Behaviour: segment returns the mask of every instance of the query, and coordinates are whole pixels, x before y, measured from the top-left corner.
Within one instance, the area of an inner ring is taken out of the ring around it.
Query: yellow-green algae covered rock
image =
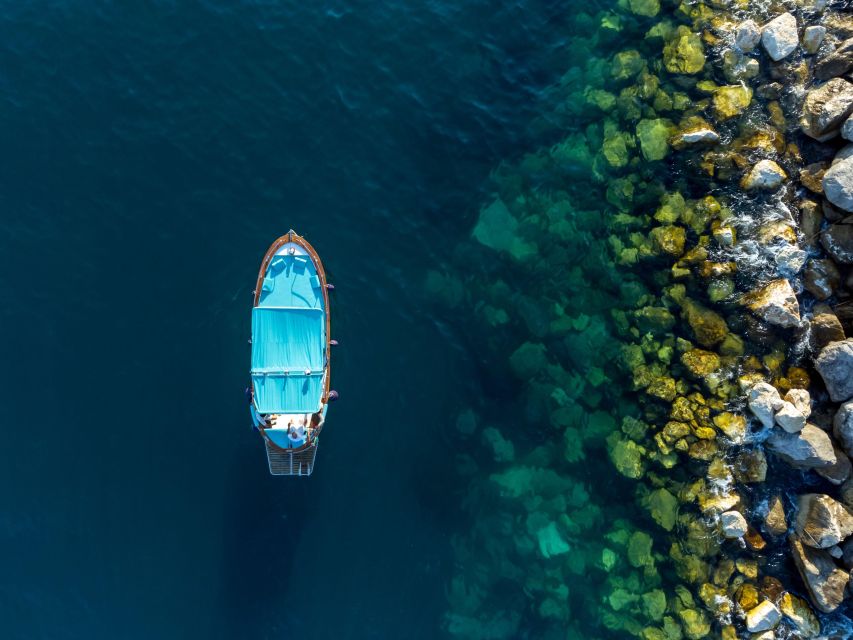
[[[639,121],[636,127],[636,134],[639,141],[642,153],[646,160],[651,161],[661,160],[668,154],[670,146],[669,140],[675,130],[674,124],[670,120],[662,118],[656,119],[644,119]]]
[[[681,362],[689,372],[698,378],[704,378],[718,369],[721,363],[718,355],[712,352],[700,349],[691,349],[681,355]]]
[[[681,621],[685,636],[691,640],[699,640],[706,637],[710,631],[710,623],[706,615],[698,609],[684,609],[678,614]]]
[[[629,562],[633,567],[638,568],[647,566],[651,566],[655,563],[652,554],[652,540],[649,535],[641,531],[635,531],[629,539],[627,549],[627,555]]]
[[[747,423],[745,416],[734,414],[727,411],[713,417],[713,424],[730,439],[736,443],[741,443],[745,440]]]
[[[642,16],[649,17],[657,15],[660,10],[660,4],[659,0],[628,0],[628,5],[632,13]]]
[[[627,80],[638,74],[645,69],[646,63],[638,51],[634,50],[627,50],[615,54],[611,66],[611,76],[616,80]]]
[[[700,36],[684,26],[679,26],[673,38],[664,46],[663,55],[665,68],[671,73],[692,75],[698,73],[703,69],[705,61],[704,48]]]
[[[616,432],[607,437],[608,452],[611,460],[615,467],[621,474],[629,478],[636,479],[642,477],[645,471],[645,465],[643,458],[646,452],[644,448],[631,440],[623,438]]]
[[[706,347],[711,347],[722,341],[728,335],[728,327],[724,319],[713,311],[689,299],[685,299],[683,306],[683,314],[696,337],[697,342]]]
[[[678,502],[675,496],[665,488],[660,488],[648,494],[644,501],[644,505],[652,517],[661,527],[667,531],[672,531],[675,525],[678,508]]]
[[[653,228],[649,235],[656,252],[660,254],[668,254],[672,256],[677,257],[683,253],[686,240],[686,232],[684,228],[672,225],[666,225]]]
[[[732,85],[720,87],[713,93],[712,104],[714,113],[718,120],[726,120],[741,114],[747,109],[751,102],[752,96],[752,89],[744,85]]]
[[[801,638],[814,638],[820,634],[820,625],[818,619],[805,600],[786,592],[781,598],[779,603],[779,607],[782,613],[792,624]]]

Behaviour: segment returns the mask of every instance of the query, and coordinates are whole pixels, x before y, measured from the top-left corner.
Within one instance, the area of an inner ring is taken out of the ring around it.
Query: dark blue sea
[[[427,271],[448,263],[459,242],[469,237],[494,168],[538,138],[537,113],[545,89],[565,73],[572,3],[547,0],[222,1],[90,2],[0,2],[0,361],[0,637],[13,639],[176,638],[427,639],[441,637],[454,559],[452,540],[469,526],[453,421],[481,390],[482,370],[464,333],[467,317],[435,313],[422,285]],[[311,479],[271,478],[244,396],[248,375],[251,295],[260,260],[271,242],[292,227],[317,248],[336,287],[333,299],[333,385],[342,397],[330,413]]]

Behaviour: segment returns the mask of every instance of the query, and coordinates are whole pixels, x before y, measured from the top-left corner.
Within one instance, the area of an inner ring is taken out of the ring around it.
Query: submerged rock
[[[786,12],[772,20],[763,27],[761,35],[761,44],[774,61],[779,61],[791,54],[797,47],[799,43],[796,18],[790,13]]]
[[[659,118],[657,119],[643,119],[639,121],[636,127],[636,134],[640,144],[641,151],[646,160],[651,161],[660,160],[666,157],[669,151],[669,140],[675,129],[674,124],[668,119]]]
[[[795,525],[795,530],[800,540],[805,544],[812,547],[824,549],[835,546],[846,539],[853,531],[853,516],[847,507],[824,494],[806,494],[799,497],[798,513]]]
[[[736,444],[742,443],[745,440],[747,423],[744,416],[735,414],[728,412],[724,412],[713,417],[713,422],[716,427],[731,440]]]
[[[779,600],[779,607],[781,612],[790,622],[796,631],[800,638],[813,638],[819,635],[821,629],[820,624],[816,616],[806,601],[786,591]]]
[[[778,272],[785,277],[794,277],[803,267],[808,257],[807,252],[795,246],[786,244],[779,248],[774,255],[774,259],[777,265]]]
[[[764,519],[765,529],[772,535],[780,536],[787,532],[788,526],[784,510],[784,506],[781,497],[777,495],[771,498],[768,504],[768,508],[767,513]]]
[[[720,524],[723,535],[727,538],[734,539],[743,537],[748,532],[748,523],[742,514],[737,511],[726,511],[720,515]]]
[[[651,230],[650,235],[651,240],[656,252],[660,254],[668,254],[674,257],[678,257],[683,253],[686,240],[686,232],[684,228],[672,225],[658,226]]]
[[[832,204],[848,212],[853,212],[853,157],[848,157],[832,164],[824,175],[822,183],[825,196]],[[853,264],[853,236],[848,233],[846,237],[847,241],[846,259],[845,264]],[[839,225],[848,227],[851,225]]]
[[[785,172],[775,161],[764,159],[755,164],[744,177],[741,183],[741,187],[747,190],[761,190],[772,191],[778,189],[788,177]]]
[[[561,535],[555,523],[552,522],[537,531],[536,536],[539,549],[543,557],[548,558],[555,556],[562,555],[569,552],[571,548],[567,541]]]
[[[712,347],[725,339],[728,334],[728,327],[724,319],[717,313],[691,300],[685,300],[683,307],[683,313],[699,344],[705,347]]]
[[[804,272],[803,277],[804,287],[819,300],[825,300],[833,295],[835,290],[840,285],[841,279],[841,275],[834,263],[830,260],[812,259],[809,262]]]
[[[529,379],[534,377],[548,365],[545,346],[537,343],[524,342],[510,357],[510,366],[514,373],[520,378],[525,379]]]
[[[752,19],[748,19],[738,25],[735,32],[735,46],[742,52],[747,53],[752,51],[758,44],[761,40],[761,31],[756,22]]]
[[[628,5],[632,13],[642,16],[649,17],[657,15],[660,10],[660,4],[659,0],[628,0]]]
[[[690,349],[681,355],[681,363],[697,378],[704,379],[719,368],[721,363],[719,357],[715,353],[700,349]]]
[[[804,133],[820,141],[825,141],[838,135],[840,127],[853,111],[853,84],[841,78],[834,78],[822,86],[809,92],[805,98],[800,124]]]
[[[843,602],[847,585],[849,581],[849,574],[836,566],[830,554],[827,551],[806,546],[793,534],[789,539],[792,556],[799,572],[807,588],[811,600],[817,609],[825,613],[832,613]]]
[[[663,55],[665,68],[671,73],[692,75],[698,73],[703,69],[705,61],[704,48],[700,36],[681,25],[677,30],[674,38],[664,46]]]
[[[823,380],[831,399],[836,402],[843,402],[853,397],[853,339],[848,339],[841,341],[833,342],[825,346],[815,360],[815,367]]]
[[[770,282],[756,291],[752,292],[745,297],[745,303],[752,312],[770,324],[788,328],[796,327],[800,324],[799,304],[795,294],[787,279],[778,279]]]
[[[743,85],[733,85],[720,87],[715,91],[712,100],[712,104],[715,116],[720,120],[727,120],[743,113],[751,103],[752,95],[752,89]]]
[[[770,451],[796,468],[809,469],[833,466],[837,461],[830,438],[824,431],[817,427],[808,423],[799,433],[792,434],[779,430],[773,432],[766,442],[767,446]]]

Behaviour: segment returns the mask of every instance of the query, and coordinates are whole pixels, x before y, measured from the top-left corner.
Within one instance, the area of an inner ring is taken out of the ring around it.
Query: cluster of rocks
[[[672,19],[660,19],[660,0],[625,0],[619,9],[578,11],[573,67],[554,91],[556,106],[540,126],[562,130],[561,139],[495,171],[495,197],[481,211],[470,242],[459,248],[459,264],[429,272],[425,287],[449,308],[473,313],[479,324],[471,337],[501,408],[467,407],[456,422],[458,437],[480,444],[475,453],[459,456],[459,473],[470,479],[469,493],[489,510],[476,513],[471,531],[454,542],[460,568],[451,585],[447,628],[459,638],[513,638],[532,628],[545,637],[604,637],[600,630],[652,640],[817,637],[843,603],[848,587],[850,460],[853,430],[845,387],[853,377],[847,357],[853,320],[849,250],[853,218],[845,207],[848,118],[847,92],[853,19],[831,1],[790,0],[747,13],[748,2],[672,2]],[[604,451],[621,477],[602,483],[589,467]],[[788,495],[791,476],[825,484]],[[799,577],[770,561],[781,552],[793,557]],[[634,45],[603,60],[587,52]]]

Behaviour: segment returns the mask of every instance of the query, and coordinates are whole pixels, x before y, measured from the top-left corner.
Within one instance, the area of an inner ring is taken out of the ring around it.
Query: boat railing
[[[273,444],[268,439],[264,438],[268,461],[269,470],[272,475],[281,476],[307,476],[312,473],[318,445],[316,438],[306,447],[294,450],[281,449]]]

